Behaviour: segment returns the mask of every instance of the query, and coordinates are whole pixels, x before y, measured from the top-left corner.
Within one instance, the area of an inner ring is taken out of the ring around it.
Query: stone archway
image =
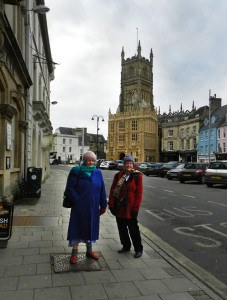
[[[119,159],[122,160],[124,159],[125,155],[125,153],[120,153],[120,155]]]

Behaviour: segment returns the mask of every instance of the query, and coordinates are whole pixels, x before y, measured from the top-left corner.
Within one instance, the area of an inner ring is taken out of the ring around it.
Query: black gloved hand
[[[138,212],[134,210],[130,210],[132,211],[130,213],[132,218],[136,218],[138,216]]]
[[[110,210],[113,215],[116,216],[116,209],[113,207],[109,207]]]

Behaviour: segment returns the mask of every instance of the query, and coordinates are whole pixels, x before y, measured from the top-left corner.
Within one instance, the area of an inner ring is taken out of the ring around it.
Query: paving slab
[[[110,300],[111,299],[116,299],[124,297],[130,297],[141,296],[141,294],[134,284],[131,282],[119,282],[117,283],[111,283],[103,284],[103,286]]]
[[[49,299],[58,300],[71,300],[71,293],[69,287],[62,287],[60,288],[55,288],[37,289],[35,291],[34,300],[51,300]],[[26,299],[27,300],[27,298],[24,298],[24,300]]]
[[[72,300],[97,300],[108,299],[108,297],[102,285],[100,284],[89,284],[91,285],[75,286],[71,286],[70,288],[72,295]]]

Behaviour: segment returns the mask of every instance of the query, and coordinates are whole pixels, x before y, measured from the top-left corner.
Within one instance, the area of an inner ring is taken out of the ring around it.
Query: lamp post
[[[97,129],[96,144],[96,150],[97,160],[98,158],[98,137],[99,125],[99,121],[100,117],[101,119],[104,123],[104,117],[101,115],[97,116],[99,115],[93,115],[91,120],[95,120],[96,117],[97,119]]]

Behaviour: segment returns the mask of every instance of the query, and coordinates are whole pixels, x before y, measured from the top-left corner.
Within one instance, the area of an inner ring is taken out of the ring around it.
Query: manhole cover
[[[102,269],[99,265],[98,261],[88,258],[87,258],[85,253],[78,254],[76,264],[70,264],[70,255],[53,255],[52,258],[53,263],[54,267],[54,272],[58,273],[62,272],[81,271],[99,271]]]

